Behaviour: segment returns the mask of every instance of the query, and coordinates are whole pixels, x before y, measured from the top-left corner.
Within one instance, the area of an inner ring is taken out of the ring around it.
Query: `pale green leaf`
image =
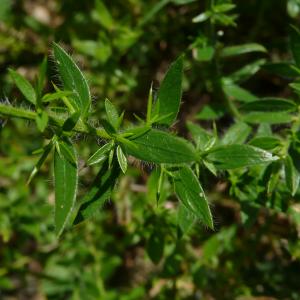
[[[32,104],[36,105],[37,97],[36,93],[33,87],[30,83],[30,82],[17,72],[11,69],[9,69],[9,72],[11,77],[14,81],[16,85],[21,92],[28,101]]]

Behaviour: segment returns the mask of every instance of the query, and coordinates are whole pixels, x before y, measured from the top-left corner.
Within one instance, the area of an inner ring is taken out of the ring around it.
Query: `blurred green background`
[[[151,173],[151,166],[132,162],[130,172],[121,178],[112,198],[96,217],[66,232],[58,242],[53,230],[53,203],[54,199],[51,162],[46,163],[31,185],[26,187],[26,181],[37,159],[31,152],[43,145],[42,140],[34,125],[25,121],[2,119],[0,130],[0,300],[26,299],[41,300],[45,299],[122,300],[155,299],[239,299],[300,299],[300,207],[296,200],[289,209],[279,209],[265,205],[250,206],[246,200],[257,199],[260,186],[255,180],[255,174],[234,173],[230,183],[222,178],[204,177],[203,182],[211,203],[217,231],[212,232],[197,223],[182,239],[177,239],[176,215],[175,210],[177,203],[172,194],[172,188],[166,183],[162,200],[157,207],[153,185],[155,170]],[[51,81],[58,81],[50,52],[52,40],[61,43],[72,55],[87,76],[93,95],[96,118],[103,116],[103,99],[110,98],[121,110],[126,109],[126,118],[132,120],[132,113],[143,115],[151,82],[157,87],[169,65],[179,54],[186,53],[183,102],[179,123],[175,127],[179,133],[186,136],[185,121],[205,119],[197,122],[208,128],[212,123],[199,114],[204,105],[213,102],[211,88],[213,79],[201,51],[206,47],[207,24],[192,22],[194,17],[205,11],[208,1],[174,0],[117,0],[111,1],[0,0],[0,70],[1,100],[24,106],[8,75],[7,67],[15,68],[30,80],[34,79],[44,55],[49,55],[48,81],[47,90],[51,91]],[[300,0],[238,0],[216,2],[236,4],[231,21],[224,18],[216,28],[220,43],[231,45],[254,42],[264,45],[269,50],[267,54],[251,54],[224,61],[221,72],[229,73],[255,59],[264,58],[271,62],[291,60],[288,45],[288,25],[300,23]],[[291,92],[286,88],[290,78],[281,78],[262,69],[250,80],[244,82],[243,86],[259,96],[288,96]],[[97,141],[89,138],[78,142],[80,155],[84,160],[97,146]],[[84,169],[80,174],[80,188],[84,194],[95,173],[95,169]],[[232,120],[225,115],[217,120],[219,131],[224,132]],[[233,194],[229,187],[242,175],[247,187],[236,184]],[[163,258],[156,265],[149,259],[161,255],[155,251],[163,251]]]

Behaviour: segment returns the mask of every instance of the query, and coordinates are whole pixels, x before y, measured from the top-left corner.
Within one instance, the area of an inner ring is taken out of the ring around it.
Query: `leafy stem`
[[[19,108],[4,104],[0,104],[0,114],[5,116],[25,119],[34,121],[38,113],[23,108]],[[112,137],[106,133],[105,129],[100,128],[96,128],[82,122],[78,122],[72,130],[72,132],[88,134],[93,135],[100,137],[104,139],[112,139]],[[65,119],[64,117],[54,113],[48,112],[49,116],[49,125],[56,126],[60,128],[63,126]]]

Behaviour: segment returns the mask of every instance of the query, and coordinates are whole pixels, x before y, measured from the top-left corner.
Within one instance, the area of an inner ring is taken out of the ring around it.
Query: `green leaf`
[[[292,196],[293,196],[296,194],[299,184],[299,180],[300,178],[299,174],[294,165],[293,162],[292,158],[288,155],[284,161],[285,177],[287,187],[289,190]]]
[[[183,59],[183,56],[181,56],[173,63],[172,63],[163,80],[159,89],[158,94],[158,99],[155,105],[154,112],[156,112],[159,117],[163,117],[169,115],[169,116],[165,118],[158,123],[170,126],[176,119],[177,115],[179,111],[181,98],[182,88]]]
[[[127,163],[127,159],[125,155],[122,150],[122,148],[118,145],[116,150],[118,162],[121,169],[124,174],[126,173],[128,165]]]
[[[238,122],[230,127],[226,132],[221,142],[225,145],[230,144],[243,144],[251,133],[251,127],[247,125],[248,124],[242,122]]]
[[[55,100],[62,99],[63,97],[67,97],[73,94],[75,94],[71,91],[59,91],[57,92],[45,94],[42,98],[42,102],[51,102]]]
[[[52,149],[53,145],[52,141],[43,148],[43,153],[36,164],[29,177],[27,181],[27,185],[30,184],[30,183],[34,177],[40,169],[43,164],[47,158],[49,154]]]
[[[200,112],[196,115],[197,119],[202,120],[216,120],[220,118],[224,115],[224,111],[220,105],[218,106],[209,105],[205,105]]]
[[[62,127],[62,130],[65,132],[70,132],[76,125],[80,117],[80,112],[76,112],[74,113],[68,118],[67,118]]]
[[[188,209],[182,204],[180,204],[178,208],[177,223],[180,230],[180,231],[179,235],[182,236],[188,232],[191,228],[196,219],[196,218],[195,214]]]
[[[213,5],[212,8],[213,12],[218,14],[227,12],[233,10],[236,6],[235,4],[227,3],[220,3],[222,4]]]
[[[299,73],[293,66],[290,62],[280,62],[276,63],[266,63],[262,68],[272,73],[282,77],[285,78],[294,78],[299,76]]]
[[[292,115],[288,114],[289,113],[271,112],[253,112],[242,116],[244,122],[255,124],[267,123],[270,124],[279,124],[290,123],[292,120]]]
[[[95,3],[95,8],[92,12],[92,16],[94,20],[98,22],[105,28],[109,30],[112,30],[114,26],[114,21],[109,11],[103,2],[104,1],[98,0],[96,0]]]
[[[44,132],[45,128],[47,127],[49,118],[47,113],[46,111],[42,111],[37,114],[35,119],[37,127],[40,130],[38,131]]]
[[[180,200],[183,205],[191,212],[205,225],[212,229],[213,229],[213,222],[212,217],[208,203],[203,190],[198,180],[198,179],[190,168],[186,166],[182,166],[178,171],[174,172],[174,182],[175,192],[177,196]]]
[[[162,258],[163,257],[164,249],[164,236],[161,230],[154,229],[148,241],[146,250],[151,260],[154,264],[158,264]]]
[[[211,61],[214,56],[215,52],[215,48],[210,46],[206,46],[208,47],[197,47],[196,50],[195,56],[196,60],[202,62],[206,62]]]
[[[75,166],[77,165],[77,159],[75,151],[73,146],[70,142],[69,140],[65,139],[66,140],[61,140],[56,143],[58,150],[59,155],[64,159],[68,160],[69,163]]]
[[[197,147],[197,149],[204,151],[214,138],[214,136],[202,128],[198,125],[191,122],[187,122],[187,127],[192,136],[193,139]]]
[[[204,159],[214,164],[217,169],[233,169],[251,166],[255,165],[262,164],[277,160],[279,157],[274,156],[270,153],[261,149],[252,146],[246,145],[228,145],[224,146],[219,146],[215,148],[210,150]]]
[[[58,236],[62,233],[71,214],[73,209],[76,197],[78,176],[77,171],[77,164],[70,163],[64,156],[60,156],[58,152],[55,150],[54,159],[54,173],[55,195],[55,220],[56,232]],[[76,157],[75,149],[69,141],[66,146],[73,157]]]
[[[231,46],[223,48],[220,53],[220,56],[223,57],[235,56],[248,53],[255,52],[261,52],[266,53],[267,51],[265,47],[259,44],[253,43],[249,43],[251,44],[246,44]]]
[[[253,62],[254,63],[249,63],[249,64],[236,71],[229,76],[229,79],[233,81],[234,82],[242,82],[247,80],[251,77],[256,74],[265,63],[267,61],[264,59],[260,59]]]
[[[266,150],[271,150],[280,145],[280,139],[270,136],[260,136],[253,139],[249,142],[249,146],[250,145]]]
[[[65,90],[72,91],[74,94],[69,98],[73,100],[72,104],[75,106],[76,110],[80,110],[84,118],[86,117],[90,109],[91,103],[91,97],[87,81],[82,73],[71,57],[65,52],[65,50],[55,43],[53,43],[53,48],[54,56],[61,79]]]
[[[17,72],[11,69],[9,69],[9,72],[11,77],[14,81],[16,85],[21,92],[28,101],[35,105],[36,105],[37,98],[36,93],[33,87],[30,83],[30,82]]]
[[[113,147],[115,142],[111,141],[110,142],[106,144],[99,149],[88,159],[87,164],[90,165],[91,165],[102,162],[107,159],[107,154]]]
[[[107,116],[109,123],[113,126],[115,130],[118,130],[119,124],[119,115],[117,110],[115,106],[107,99],[105,101],[105,108]]]
[[[86,195],[81,202],[79,210],[75,219],[74,224],[77,224],[91,217],[96,214],[103,205],[104,205],[105,201],[109,199],[113,190],[117,179],[120,174],[120,169],[117,163],[113,163],[110,169],[107,159],[102,166],[95,179],[88,191]]]
[[[300,33],[298,29],[294,26],[291,25],[290,28],[290,45],[293,56],[297,66],[299,67],[300,65]]]
[[[192,21],[194,23],[199,23],[203,22],[207,20],[211,17],[212,13],[210,11],[206,11],[206,12],[201,13],[193,18]]]
[[[250,102],[256,100],[258,98],[247,90],[231,82],[231,83],[226,82],[226,80],[224,80],[223,85],[222,83],[224,93],[229,97],[231,97],[239,101],[244,102]]]
[[[124,145],[124,149],[125,149],[127,153],[139,159],[150,162],[159,163],[178,163],[191,162],[197,160],[197,155],[195,150],[193,146],[185,140],[181,138],[173,136],[169,133],[162,131],[153,129],[148,131],[144,134],[134,139],[130,139],[135,145],[135,147],[130,145]]]
[[[284,99],[278,98],[264,98],[244,104],[241,108],[241,110],[245,111],[262,112],[292,112],[297,110],[297,105],[291,100]]]

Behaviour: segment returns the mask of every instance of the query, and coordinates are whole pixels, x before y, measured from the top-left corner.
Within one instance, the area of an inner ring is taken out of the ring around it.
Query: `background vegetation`
[[[2,117],[0,124],[0,299],[104,299],[136,300],[142,299],[300,299],[300,243],[299,190],[290,195],[279,168],[273,165],[268,175],[261,177],[261,169],[255,168],[219,173],[216,178],[210,171],[201,172],[200,177],[210,202],[216,230],[209,230],[197,222],[192,227],[187,224],[188,233],[179,238],[177,222],[177,201],[174,197],[171,184],[165,182],[160,200],[157,205],[155,181],[157,174],[151,165],[131,160],[127,174],[121,177],[110,201],[91,219],[66,231],[58,241],[53,228],[53,210],[54,200],[53,183],[49,176],[53,167],[49,159],[29,186],[25,183],[38,158],[32,152],[43,145],[40,134],[32,122]],[[0,0],[0,67],[1,101],[26,106],[7,71],[10,66],[33,82],[44,57],[49,55],[46,91],[54,91],[51,82],[57,82],[56,71],[50,51],[52,41],[58,42],[71,52],[87,77],[92,90],[96,119],[104,116],[104,99],[108,98],[122,110],[126,110],[125,120],[133,121],[133,114],[144,116],[151,81],[156,91],[168,67],[180,54],[185,53],[184,66],[183,102],[178,122],[171,129],[188,138],[187,121],[200,124],[211,132],[216,128],[222,138],[237,117],[236,107],[227,102],[226,98],[238,100],[254,97],[274,97],[298,99],[289,84],[300,74],[291,65],[292,58],[289,42],[289,24],[299,24],[300,0],[201,1],[185,0],[151,0],[78,1]],[[259,126],[260,120],[251,126],[266,135],[271,131],[285,137],[289,120],[280,122],[267,122],[270,126]],[[80,146],[79,152],[86,160],[97,148],[97,140],[87,139]],[[79,183],[83,195],[96,170],[92,168],[83,168]],[[221,52],[224,46],[247,44],[240,50],[243,55],[230,54],[230,50]],[[220,92],[220,77],[223,85]]]

